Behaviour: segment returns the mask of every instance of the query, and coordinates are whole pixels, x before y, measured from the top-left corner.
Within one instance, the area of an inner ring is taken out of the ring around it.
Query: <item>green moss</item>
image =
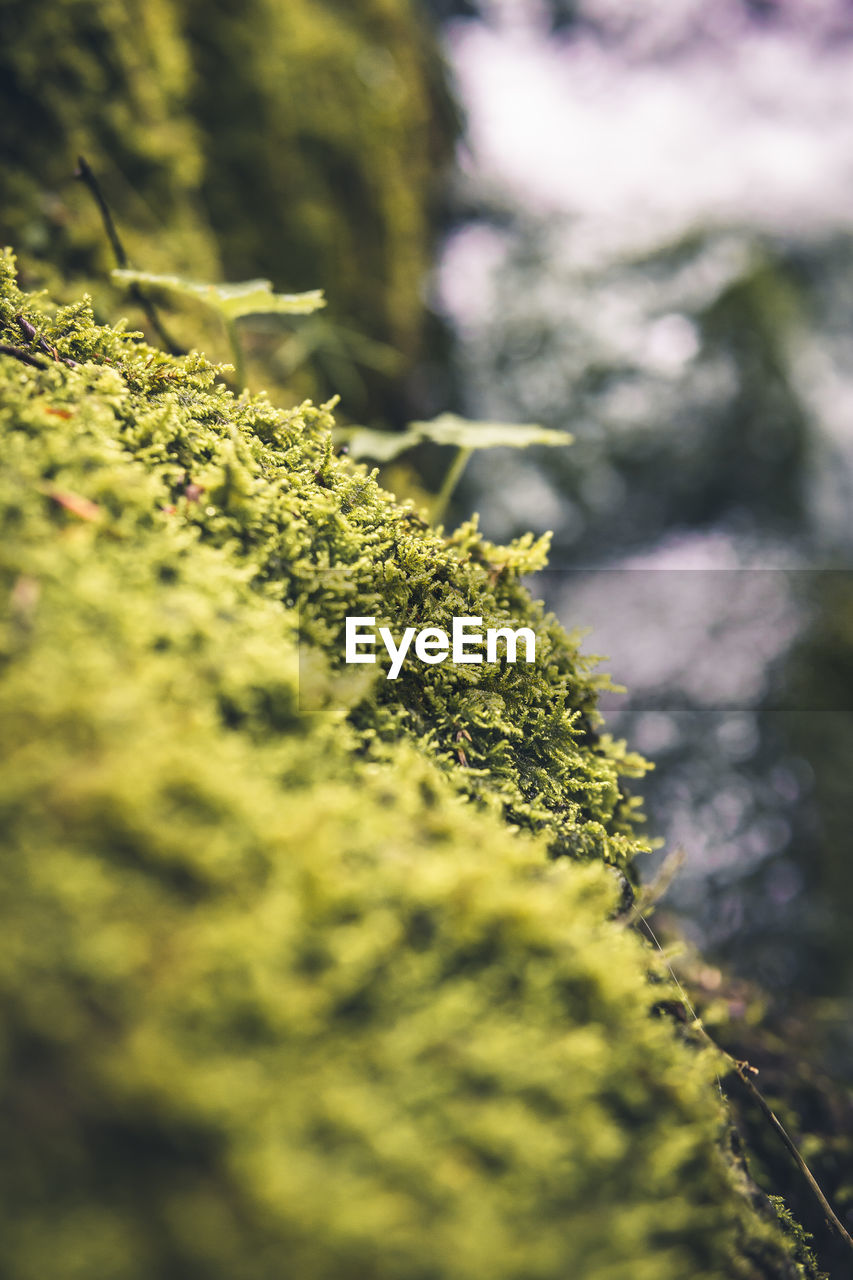
[[[207,544],[226,548],[263,596],[298,611],[306,653],[312,646],[326,655],[333,669],[343,669],[343,627],[346,614],[371,615],[396,630],[401,623],[450,627],[452,615],[479,614],[487,627],[523,620],[537,631],[537,664],[408,670],[394,683],[379,678],[358,700],[351,713],[361,749],[379,757],[393,752],[401,735],[413,737],[466,794],[497,802],[514,822],[534,830],[548,829],[553,852],[604,858],[626,870],[637,847],[631,828],[632,803],[622,794],[621,778],[643,771],[644,762],[596,730],[596,679],[589,676],[574,644],[520,585],[520,575],[543,564],[546,544],[523,539],[511,548],[490,547],[469,524],[448,540],[429,530],[410,508],[396,504],[364,468],[332,455],[329,412],[311,407],[282,413],[263,398],[235,400],[200,356],[179,365],[121,332],[95,327],[84,304],[46,318],[12,290],[0,306],[10,334],[21,338],[12,316],[22,308],[62,355],[102,365],[73,371],[55,364],[44,375],[68,396],[75,387],[70,419],[54,420],[52,432],[41,436],[42,472],[75,489],[85,475],[82,497],[100,504],[111,529],[128,519],[124,489],[130,458],[146,468],[149,516],[191,529]],[[20,423],[45,420],[33,381],[12,368],[6,408]]]
[[[328,283],[330,321],[400,350],[404,367],[418,355],[423,320],[422,281],[426,272],[438,176],[449,154],[454,127],[437,54],[410,0],[374,0],[354,7],[311,0],[256,0],[237,6],[218,0],[154,0],[141,8],[118,0],[48,0],[38,7],[0,0],[4,37],[0,47],[0,153],[5,168],[1,234],[20,248],[31,280],[45,280],[69,298],[75,281],[101,282],[114,264],[91,195],[73,180],[77,154],[84,153],[99,175],[136,267],[170,271],[204,280],[266,275],[286,291]],[[326,353],[340,365],[362,357],[346,350]],[[381,364],[387,357],[364,344],[363,359]],[[98,282],[97,295],[107,308],[112,295]]]
[[[829,1280],[828,1276],[820,1270],[811,1246],[812,1238],[794,1218],[782,1197],[771,1195],[770,1199],[786,1234],[792,1242],[792,1250],[798,1273],[802,1280]]]
[[[383,492],[363,470],[331,455],[327,414],[307,406],[289,413],[225,391],[200,357],[174,362],[116,330],[95,327],[85,305],[51,313],[16,290],[7,259],[0,294],[1,341],[18,341],[21,310],[74,367],[46,358],[40,370],[0,354],[0,617],[0,935],[1,1072],[0,1269],[13,1280],[148,1280],[152,1277],[333,1280],[726,1280],[792,1276],[778,1223],[757,1211],[720,1140],[725,1122],[712,1055],[680,1040],[668,1019],[654,1016],[667,978],[639,937],[612,918],[617,885],[603,858],[624,867],[635,849],[618,785],[624,755],[592,731],[595,691],[565,634],[524,595],[517,576],[542,548],[488,548],[470,528],[447,542]],[[356,600],[390,619],[422,606],[535,625],[545,659],[532,676],[495,671],[470,684],[433,672],[420,683],[351,680],[340,668],[338,621]],[[456,731],[464,724],[469,765],[460,764]],[[549,849],[597,858],[548,860]]]
[[[101,174],[131,253],[140,255],[146,264],[179,265],[187,274],[216,272],[216,254],[196,192],[203,177],[200,135],[187,113],[193,66],[180,34],[180,17],[172,0],[156,0],[137,8],[118,0],[52,0],[37,7],[0,0],[4,37],[0,45],[0,152],[4,167],[3,207],[0,217],[3,233],[18,244],[31,271],[40,273],[38,263],[57,268],[62,282],[103,274],[114,265],[99,216],[88,194],[74,179],[77,157],[83,151]]]

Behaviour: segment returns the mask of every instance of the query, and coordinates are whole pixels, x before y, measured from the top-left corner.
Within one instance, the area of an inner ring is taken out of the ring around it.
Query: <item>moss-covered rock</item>
[[[565,634],[522,592],[517,575],[539,551],[487,547],[471,528],[446,541],[382,491],[364,470],[332,457],[324,411],[276,411],[265,399],[233,398],[199,356],[175,362],[120,331],[95,326],[85,305],[52,312],[16,290],[7,258],[0,294],[0,343],[22,345],[19,314],[43,336],[25,344],[40,368],[0,353],[0,752],[0,872],[1,1270],[13,1280],[148,1280],[152,1277],[332,1280],[720,1280],[795,1276],[781,1232],[727,1154],[715,1056],[683,1040],[656,1012],[668,979],[640,938],[615,918],[615,873],[636,851],[618,782],[625,755],[593,731],[594,689]],[[476,681],[433,669],[419,681],[352,680],[340,666],[340,619],[365,604],[393,622],[428,606],[431,621],[457,611],[534,626],[543,657],[533,670],[480,668]]]
[[[343,337],[327,355],[332,362],[386,359],[367,342],[390,344],[402,354],[398,374],[419,354],[423,322],[422,281],[427,268],[439,177],[449,155],[455,126],[437,52],[412,0],[374,0],[354,6],[310,0],[252,0],[237,7],[222,0],[155,0],[141,7],[118,0],[49,0],[38,6],[0,0],[0,159],[5,173],[0,233],[19,247],[30,277],[70,296],[75,281],[103,281],[114,263],[91,195],[74,180],[77,156],[84,153],[99,176],[135,266],[209,280],[264,275],[288,291],[329,282],[330,322],[364,335],[364,349]],[[98,296],[108,303],[110,293],[99,283]]]

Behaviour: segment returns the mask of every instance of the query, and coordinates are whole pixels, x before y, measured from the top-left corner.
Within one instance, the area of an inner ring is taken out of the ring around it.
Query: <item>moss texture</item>
[[[396,631],[400,623],[445,626],[454,615],[478,614],[489,627],[524,617],[538,632],[536,665],[410,669],[395,682],[379,680],[359,699],[352,713],[361,749],[381,755],[393,750],[401,735],[414,737],[423,751],[442,764],[465,793],[495,800],[521,826],[548,830],[554,852],[605,858],[626,870],[637,845],[631,831],[631,804],[620,786],[621,777],[643,771],[644,762],[596,731],[596,689],[573,645],[554,620],[529,600],[518,577],[544,563],[546,540],[523,539],[507,549],[488,545],[469,524],[447,540],[427,528],[411,508],[395,504],[363,467],[332,456],[330,413],[308,406],[283,414],[262,397],[237,399],[214,379],[213,367],[196,355],[180,366],[121,333],[93,326],[90,309],[83,303],[63,309],[45,332],[48,345],[70,359],[94,358],[101,364],[102,394],[74,406],[65,431],[55,430],[44,443],[56,452],[46,464],[60,486],[84,464],[94,471],[84,495],[121,521],[125,503],[97,458],[87,464],[68,453],[106,436],[112,458],[115,434],[149,479],[151,518],[188,527],[206,544],[227,548],[262,594],[298,614],[307,655],[306,680],[311,680],[310,648],[328,654],[333,667],[343,668],[343,627],[346,614],[372,615]],[[43,319],[15,297],[4,304],[9,334],[22,336],[13,315],[22,308],[41,332]],[[58,364],[45,376],[73,380],[74,371]],[[118,483],[125,484],[125,458]],[[341,683],[335,696],[349,696]]]
[[[522,591],[517,576],[543,549],[487,547],[471,528],[446,541],[355,466],[331,455],[327,413],[305,406],[289,413],[224,390],[200,356],[175,362],[118,330],[96,327],[85,304],[56,311],[17,291],[7,257],[0,289],[0,342],[21,344],[21,313],[60,359],[29,343],[39,369],[0,354],[0,420],[5,464],[0,479],[0,745],[2,1089],[0,1270],[12,1280],[280,1279],[325,1280],[721,1280],[797,1276],[778,1226],[727,1154],[715,1057],[684,1041],[655,1010],[670,991],[653,955],[614,915],[617,875],[636,849],[618,782],[626,757],[592,729],[595,690],[567,638]],[[533,671],[484,669],[471,681],[434,668],[419,684],[350,677],[340,669],[339,622],[355,601],[393,620],[429,607],[431,620],[462,611],[534,625],[544,658]]]
[[[356,6],[311,0],[254,0],[237,6],[227,0],[155,0],[141,7],[122,0],[49,0],[38,6],[0,0],[0,153],[5,167],[0,233],[18,246],[30,276],[72,296],[73,280],[101,280],[114,264],[93,201],[73,178],[78,153],[85,154],[99,176],[136,266],[208,279],[269,275],[280,289],[295,290],[331,280],[329,318],[381,343],[391,343],[409,363],[419,351],[423,321],[422,282],[427,266],[439,176],[450,152],[455,126],[437,54],[411,0],[368,0]]]

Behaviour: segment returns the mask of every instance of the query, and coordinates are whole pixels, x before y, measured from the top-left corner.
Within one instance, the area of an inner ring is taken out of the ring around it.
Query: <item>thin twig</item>
[[[853,1239],[838,1217],[796,1145],[748,1073],[755,1070],[747,1063],[737,1060],[714,1040],[696,1013],[650,925],[643,915],[634,908],[635,915],[662,956],[680,994],[685,1008],[692,1019],[692,1026],[709,1045],[727,1060],[789,1152],[819,1205],[829,1226],[853,1253]]]
[[[0,354],[6,355],[16,359],[22,363],[29,366],[40,369],[44,369],[48,367],[46,362],[26,351],[20,348],[13,346],[4,344],[0,344]]]
[[[717,1046],[705,1029],[665,953],[662,946],[649,922],[636,905],[632,903],[631,912],[645,931],[649,939],[662,956],[667,969],[680,995],[682,1003],[692,1020],[692,1026],[702,1034],[722,1055],[726,1052]],[[724,1097],[720,1078],[717,1074],[717,1085],[720,1096]]]
[[[79,156],[76,175],[88,188],[97,206],[118,267],[125,270],[129,265],[129,261],[110,209],[94,173],[84,156]],[[186,354],[173,340],[161,319],[155,305],[137,283],[129,285],[130,295],[144,311],[149,322],[165,348],[173,355]]]
[[[652,881],[642,886],[637,896],[636,909],[641,915],[646,911],[652,911],[667,893],[674,879],[680,872],[686,861],[686,851],[679,846],[667,854]]]
[[[84,182],[92,194],[100,213],[107,236],[109,240],[119,268],[123,269],[127,268],[129,264],[126,252],[118,233],[112,214],[93,171],[84,156],[78,156],[78,168],[75,176]]]
[[[794,1142],[786,1130],[748,1074],[749,1069],[748,1065],[738,1061],[725,1051],[721,1050],[732,1064],[737,1075],[749,1092],[768,1121],[777,1133],[794,1160],[820,1206],[828,1224],[853,1253],[853,1239],[836,1214]],[[714,1043],[706,1031],[702,1028],[706,1037]]]
[[[36,329],[20,312],[13,317],[25,338],[36,345],[41,351],[48,355],[56,362],[63,363],[68,367],[75,369],[79,367],[78,362],[66,357],[60,356],[56,347],[51,347],[43,336],[39,336]]]

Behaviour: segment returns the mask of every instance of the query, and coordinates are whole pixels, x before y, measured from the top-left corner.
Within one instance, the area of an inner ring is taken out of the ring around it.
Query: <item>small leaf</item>
[[[412,422],[404,432],[381,431],[363,427],[355,427],[338,432],[339,438],[348,444],[350,454],[354,459],[371,458],[381,463],[390,461],[408,450],[426,442],[469,450],[502,447],[524,448],[533,445],[565,446],[573,442],[573,437],[568,433],[550,429],[534,424],[519,424],[473,421],[448,413],[433,420]]]
[[[569,433],[546,428],[540,425],[468,420],[455,414],[445,413],[430,421],[409,423],[409,430],[418,434],[420,438],[438,444],[474,449],[502,447],[523,448],[534,445],[563,446],[572,443],[573,438]]]
[[[350,456],[355,459],[370,458],[381,463],[387,463],[422,442],[422,436],[409,430],[401,432],[395,431],[376,430],[364,427],[349,428],[335,434],[347,445]]]
[[[177,276],[156,274],[128,269],[115,269],[110,273],[114,278],[128,284],[132,283],[170,289],[201,300],[229,321],[250,315],[284,314],[297,315],[310,314],[326,305],[322,289],[296,294],[275,294],[270,281],[259,279],[235,283],[208,284],[190,281]]]

